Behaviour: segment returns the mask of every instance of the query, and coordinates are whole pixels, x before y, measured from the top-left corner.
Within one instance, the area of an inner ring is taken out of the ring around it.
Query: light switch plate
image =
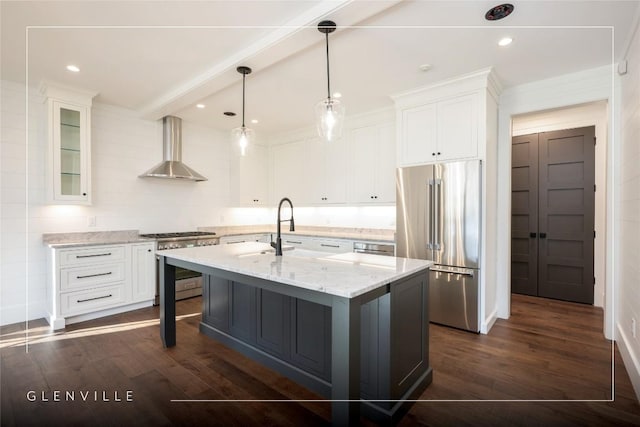
[[[619,75],[623,75],[627,73],[627,66],[628,64],[627,60],[623,60],[618,63],[618,73]]]

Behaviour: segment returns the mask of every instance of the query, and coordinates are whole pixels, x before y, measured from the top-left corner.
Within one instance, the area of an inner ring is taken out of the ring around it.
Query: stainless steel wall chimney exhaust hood
[[[182,179],[194,181],[206,181],[207,179],[186,165],[181,161],[182,147],[182,121],[179,117],[173,116],[165,116],[163,119],[163,161],[138,177],[142,178],[149,177],[171,179]]]

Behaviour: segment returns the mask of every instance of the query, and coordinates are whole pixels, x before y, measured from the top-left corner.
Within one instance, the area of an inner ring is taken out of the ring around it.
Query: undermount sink
[[[283,258],[293,257],[298,258],[321,258],[326,257],[332,255],[331,253],[303,249],[299,249],[291,246],[284,246],[283,249]],[[275,257],[275,249],[270,249],[261,251],[237,255],[241,258],[259,256],[271,256]]]

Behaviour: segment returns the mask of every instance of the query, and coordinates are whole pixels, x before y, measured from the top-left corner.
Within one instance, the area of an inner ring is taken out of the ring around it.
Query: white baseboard
[[[5,307],[0,308],[0,326],[21,323],[46,317],[46,311],[44,308],[44,302],[31,302],[28,306],[24,304]]]
[[[485,318],[481,325],[480,332],[480,333],[484,334],[488,334],[488,333],[498,319],[497,313],[497,309],[494,309],[487,318]]]
[[[634,351],[629,339],[620,323],[616,323],[617,335],[617,343],[627,372],[631,381],[633,387],[636,394],[636,398],[640,401],[640,363],[637,356]]]
[[[97,311],[90,313],[63,318],[61,324],[63,329],[67,325],[86,321],[121,313],[147,307],[151,307],[153,304],[153,300],[149,300],[118,307]],[[53,326],[55,330],[57,326]]]

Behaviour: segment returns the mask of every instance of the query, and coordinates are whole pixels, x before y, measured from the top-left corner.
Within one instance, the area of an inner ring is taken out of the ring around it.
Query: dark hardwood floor
[[[198,333],[200,298],[178,302],[177,347],[163,350],[159,337],[158,308],[149,308],[70,326],[63,332],[51,333],[45,321],[29,322],[28,331],[23,324],[0,327],[1,426],[57,425],[142,425],[299,426],[328,425],[331,405],[327,402],[236,402],[232,400],[260,400],[321,399],[317,395]],[[400,422],[400,426],[529,426],[588,425],[609,426],[640,425],[640,408],[619,354],[602,335],[602,310],[588,306],[514,295],[512,303],[512,317],[507,321],[499,320],[488,335],[477,335],[435,325],[431,325],[431,364],[434,371],[433,382],[421,396],[427,402],[416,402]],[[184,403],[171,400],[206,399],[220,402]],[[75,393],[75,400],[67,401],[66,391]],[[125,402],[127,389],[132,392],[132,402]],[[60,401],[54,401],[54,390],[60,391]],[[26,353],[25,335],[27,331],[29,345]],[[612,393],[612,376],[615,380],[614,397]],[[83,401],[81,391],[90,395]]]

